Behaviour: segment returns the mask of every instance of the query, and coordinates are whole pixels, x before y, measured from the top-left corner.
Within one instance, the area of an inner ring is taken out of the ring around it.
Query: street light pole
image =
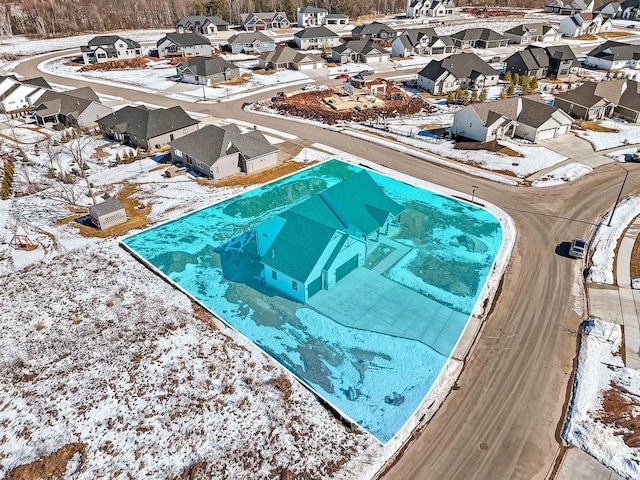
[[[615,203],[608,221],[607,226],[610,227],[614,215],[618,204],[620,200],[629,172],[627,169],[625,169],[619,165],[616,166],[618,166],[624,170],[625,170],[625,174],[623,182],[619,192]]]
[[[476,190],[480,187],[473,185],[472,188],[472,196],[471,203],[474,204],[475,196],[475,194]]]

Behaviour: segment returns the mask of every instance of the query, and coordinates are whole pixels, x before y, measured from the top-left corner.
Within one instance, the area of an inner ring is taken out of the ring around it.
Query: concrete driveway
[[[543,146],[555,152],[566,156],[567,160],[554,166],[555,169],[562,164],[577,161],[590,167],[594,168],[613,161],[612,158],[606,156],[593,150],[591,143],[571,133],[547,140],[539,141],[538,145]]]

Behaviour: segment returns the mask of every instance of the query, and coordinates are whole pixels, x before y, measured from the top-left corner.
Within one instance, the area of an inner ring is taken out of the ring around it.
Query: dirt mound
[[[76,454],[80,454],[80,460],[79,465],[83,464],[86,458],[86,445],[83,443],[71,443],[64,446],[52,453],[28,464],[19,466],[8,472],[4,480],[25,480],[48,479],[55,479],[62,478],[67,470],[67,464]]]

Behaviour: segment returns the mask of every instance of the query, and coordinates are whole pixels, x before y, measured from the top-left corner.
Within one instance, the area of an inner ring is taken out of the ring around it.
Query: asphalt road
[[[601,166],[591,174],[571,184],[548,188],[511,187],[477,178],[420,160],[384,147],[308,125],[244,112],[240,104],[256,99],[250,97],[234,102],[209,105],[188,103],[123,88],[92,84],[97,92],[158,105],[180,105],[187,110],[243,120],[297,135],[303,144],[318,142],[355,154],[405,173],[464,192],[470,192],[472,184],[479,186],[477,196],[501,207],[512,216],[518,231],[518,236],[499,296],[475,346],[467,358],[458,385],[432,420],[409,444],[405,452],[382,476],[389,479],[531,479],[549,477],[560,450],[560,427],[569,392],[569,382],[577,349],[577,328],[584,317],[574,311],[574,293],[581,276],[582,263],[555,255],[555,246],[576,236],[587,237],[599,217],[613,206],[623,177],[623,171],[614,165]],[[88,83],[40,73],[35,66],[46,57],[23,62],[16,70],[27,77],[42,75],[53,83],[82,87]],[[631,173],[624,193],[640,190],[640,165],[627,165]]]

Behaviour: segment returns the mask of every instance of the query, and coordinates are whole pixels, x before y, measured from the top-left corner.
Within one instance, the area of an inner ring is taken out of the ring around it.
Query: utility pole
[[[480,187],[473,185],[472,188],[472,196],[471,203],[474,204],[475,196],[475,194],[476,190]]]

